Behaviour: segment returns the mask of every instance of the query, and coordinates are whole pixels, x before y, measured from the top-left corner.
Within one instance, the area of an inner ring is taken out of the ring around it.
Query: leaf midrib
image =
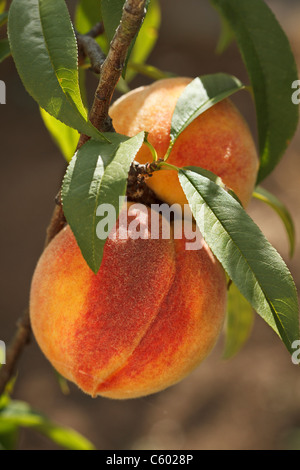
[[[207,99],[202,105],[201,105],[197,108],[196,109],[188,119],[185,124],[182,125],[179,131],[176,131],[176,135],[172,133],[172,126],[171,129],[171,134],[170,146],[175,144],[176,141],[179,136],[191,123],[194,120],[213,106],[213,105],[208,108],[197,116],[197,114],[201,108],[204,108],[208,103],[213,102],[216,97],[215,97]],[[243,90],[246,86],[241,84],[241,86],[237,86],[236,88],[231,88],[225,92],[220,93],[216,96],[225,95],[221,100],[217,99],[219,100],[213,104],[216,104],[223,100],[227,97],[231,96],[235,92]]]
[[[96,214],[98,206],[98,201],[99,201],[102,184],[104,175],[107,168],[113,161],[113,159],[118,151],[120,147],[120,143],[117,148],[112,157],[112,159],[110,163],[103,169],[103,173],[99,182],[97,186],[97,197],[96,195],[92,219],[92,227],[93,231],[92,236],[93,243],[92,244],[92,255],[94,268],[94,272],[96,269],[96,245],[95,241],[96,237],[96,229],[95,231],[96,223]],[[100,155],[99,156],[96,163],[98,163]]]
[[[273,305],[268,296],[267,296],[258,279],[247,259],[244,254],[239,248],[234,239],[230,237],[230,235],[227,230],[223,223],[221,222],[217,216],[214,211],[203,196],[201,193],[201,196],[205,203],[209,208],[214,215],[216,219],[223,228],[227,235],[233,243],[237,250],[241,255],[241,256],[245,261],[256,282],[267,301],[269,305],[271,310],[278,320],[290,343],[291,343],[291,340],[288,335],[285,328],[283,327],[282,322]],[[188,177],[184,171],[183,172],[189,181],[192,186],[195,187],[191,180]],[[276,326],[276,322],[275,320],[275,324]],[[279,330],[278,331],[280,334]]]
[[[247,38],[247,42],[251,43],[253,49],[255,54],[256,60],[262,75],[264,79],[264,86],[267,82],[266,77],[266,73],[264,68],[261,63],[260,56],[254,41],[251,39],[251,35],[248,34],[248,30],[244,21],[243,15],[238,15],[238,20],[243,26],[244,31]],[[260,149],[261,154],[260,157],[260,162],[262,162],[262,158],[265,153],[266,149],[266,144],[270,139],[270,122],[269,113],[267,113],[266,125],[267,131],[263,149],[264,150]],[[268,93],[264,93],[266,107],[269,111],[269,99]],[[241,51],[245,64],[247,63],[244,52]],[[256,95],[254,95],[255,103],[257,103]],[[252,73],[249,72],[250,78]],[[246,66],[248,70],[248,63]],[[266,90],[267,88],[265,85],[264,87]],[[236,34],[235,32],[235,36],[237,36]],[[253,88],[253,82],[252,85]]]
[[[45,32],[45,28],[43,23],[41,11],[40,0],[38,0],[38,8],[41,27],[43,35],[45,41],[45,45],[48,55],[51,64],[56,78],[60,88],[67,100],[71,105],[84,120],[87,123],[86,117],[83,116],[74,103],[72,99],[71,100],[69,94],[64,92],[64,89],[59,81],[57,71],[54,64],[50,50],[48,46],[46,33]],[[74,73],[72,71],[66,68],[65,69],[67,70],[72,73]],[[78,53],[77,44],[76,46],[77,53]]]

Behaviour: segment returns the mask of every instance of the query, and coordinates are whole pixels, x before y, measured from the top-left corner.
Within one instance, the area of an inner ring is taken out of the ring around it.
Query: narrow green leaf
[[[2,365],[6,363],[6,346],[4,342],[5,341],[0,340],[0,367],[1,369]]]
[[[122,15],[125,0],[101,0],[101,10],[105,31],[106,36],[109,44],[111,42],[115,34],[117,27],[119,26]]]
[[[9,404],[10,400],[11,402],[10,397],[6,392],[5,390],[5,394],[4,392],[0,397],[0,411],[6,407]]]
[[[116,90],[122,94],[125,94],[129,92],[130,90],[130,88],[127,83],[123,78],[122,76],[121,76],[119,81],[116,87]]]
[[[261,164],[258,176],[258,182],[262,181],[275,168],[285,151],[297,128],[299,114],[298,108],[291,100],[291,85],[297,78],[297,69],[294,57],[287,37],[270,9],[263,0],[211,0],[212,5],[219,11],[221,15],[228,23],[233,31],[252,84],[256,106]]]
[[[148,0],[145,7],[147,12],[143,24],[142,24],[139,32],[137,33],[130,46],[124,66],[122,76],[128,82],[134,78],[135,74],[131,69],[127,75],[127,67],[130,59],[137,63],[143,63],[148,57],[157,40],[161,17],[160,12],[159,0]],[[101,9],[105,32],[108,44],[111,42],[120,23],[123,11],[125,0],[102,0],[101,5]]]
[[[33,410],[27,403],[19,401],[11,401],[7,407],[0,411],[0,422],[3,426],[6,425],[21,427],[27,427],[32,428],[44,435],[57,444],[69,450],[95,450],[93,444],[84,437],[72,429],[66,428],[53,423],[44,416]]]
[[[128,71],[128,65],[132,62],[136,64],[144,64],[154,47],[158,38],[159,30],[161,22],[161,13],[159,0],[151,0],[148,6],[144,21],[134,41],[132,42],[131,47],[128,53],[123,75],[129,83],[136,74],[132,66]]]
[[[4,13],[0,13],[0,26],[4,25],[5,24],[6,24],[8,17],[8,12],[2,12]]]
[[[81,34],[85,34],[89,32],[93,27],[98,22],[102,21],[101,8],[101,1],[97,0],[80,0],[77,5],[75,13],[75,27],[77,31]],[[103,34],[95,39],[97,43],[98,43],[105,54],[107,53],[109,48],[109,44],[106,36],[107,35]]]
[[[260,230],[244,210],[240,204],[220,186],[202,174],[202,168],[197,171],[187,168],[179,170],[179,179],[201,233],[215,255],[219,260],[229,276],[252,306],[282,339],[289,352],[293,352],[292,345],[293,341],[299,339],[299,311],[297,293],[292,277],[286,265],[278,253],[266,239]]]
[[[275,196],[265,189],[257,185],[253,194],[253,197],[264,202],[274,209],[281,219],[285,227],[288,237],[290,245],[290,249],[289,253],[291,258],[293,256],[295,248],[295,229],[293,221],[291,216],[288,210],[284,204]]]
[[[127,179],[130,166],[143,142],[144,138],[143,132],[132,138],[113,133],[109,135],[111,143],[103,143],[92,140],[88,142],[77,151],[70,163],[63,182],[62,191],[62,199],[65,216],[75,236],[84,258],[93,272],[97,273],[101,264],[106,237],[98,238],[96,228],[100,219],[97,215],[97,210],[100,204],[110,204],[115,210],[116,218],[119,212],[120,197],[125,196],[127,184]],[[107,238],[117,219],[113,218],[107,232]]]
[[[10,48],[9,44],[8,39],[1,39],[0,42],[0,63],[4,61],[6,58],[10,56],[11,52],[10,53]]]
[[[149,77],[154,80],[159,80],[167,78],[175,77],[176,75],[170,72],[163,71],[153,66],[148,64],[138,63],[133,62],[130,60],[128,64],[128,69],[132,70],[136,73],[138,73],[146,76]],[[132,76],[127,73],[127,79],[128,81],[128,76]]]
[[[136,63],[142,64],[146,61],[156,42],[158,37],[161,20],[161,12],[159,0],[151,0],[148,5],[147,12],[134,46],[131,56],[131,60]]]
[[[223,17],[221,17],[221,32],[218,43],[216,49],[216,53],[218,54],[222,54],[229,46],[233,41],[235,36],[227,20]]]
[[[101,21],[101,2],[98,0],[79,0],[75,13],[75,24],[77,31],[81,34],[87,34],[92,28],[95,24]]]
[[[226,338],[223,356],[224,359],[229,359],[236,355],[242,348],[248,339],[252,330],[254,317],[252,308],[248,301],[245,299],[237,288],[233,282],[230,286],[228,294],[228,300],[226,324]]]
[[[69,162],[73,156],[79,139],[79,133],[74,129],[64,124],[60,121],[56,119],[41,108],[40,109],[41,115],[44,123],[47,129],[55,142],[58,146],[66,160]]]
[[[219,186],[223,189],[234,198],[235,198],[237,202],[241,205],[243,205],[242,204],[240,200],[236,194],[231,189],[226,186],[221,178],[209,170],[193,166],[188,166],[190,167],[184,167],[189,169],[190,171],[194,171],[195,173],[199,173],[203,176],[210,179],[213,182]]]
[[[171,137],[171,145],[173,145],[178,137],[189,124],[201,114],[217,103],[228,97],[234,93],[244,88],[243,84],[236,77],[221,73],[209,75],[196,78],[187,86],[179,98],[176,105],[172,118],[170,135]]]
[[[88,101],[86,83],[86,69],[85,71],[82,67],[80,70],[79,68],[79,83],[82,100],[87,111],[88,109]]]
[[[4,392],[0,398],[0,409],[8,403],[9,400],[10,402],[10,397],[12,394],[14,390],[15,384],[17,380],[18,374],[16,374],[12,376],[8,382],[5,387],[5,391]]]
[[[68,450],[96,450],[93,444],[83,436],[71,429],[59,426],[45,419],[43,423],[32,426],[37,431],[46,436],[46,437],[60,446]]]
[[[12,54],[20,76],[26,89],[42,108],[57,119],[85,134],[103,140],[102,136],[87,119],[87,114],[81,99],[78,77],[77,54],[77,43],[66,5],[64,0],[13,0],[9,13],[8,32]]]
[[[70,393],[70,389],[67,380],[58,372],[55,369],[53,370],[58,382],[58,384],[62,393],[65,395],[69,395]]]
[[[6,7],[6,0],[0,0],[0,14],[4,12]]]
[[[19,432],[18,428],[15,424],[7,423],[5,420],[3,421],[0,416],[0,450],[15,450],[16,448]]]

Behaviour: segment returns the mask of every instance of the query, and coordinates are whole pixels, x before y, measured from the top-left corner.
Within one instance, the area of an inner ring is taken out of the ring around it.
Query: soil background
[[[206,361],[186,379],[165,391],[145,398],[123,401],[115,401],[103,398],[91,399],[70,383],[71,394],[64,396],[61,392],[52,369],[32,338],[20,361],[14,397],[28,402],[36,409],[46,414],[54,421],[77,430],[90,439],[98,449],[112,450],[123,449],[172,449],[255,450],[300,449],[300,368],[293,365],[284,347],[274,334],[257,315],[250,339],[239,355],[229,361],[222,360],[224,335]],[[54,201],[65,167],[65,162],[47,132],[40,118],[37,105],[25,91],[16,73],[12,58],[0,65],[0,79],[5,81],[7,88],[7,105],[0,105],[1,168],[0,241],[1,259],[0,304],[0,339],[8,343],[14,331],[16,321],[27,304],[31,277],[44,243],[45,231],[54,206]],[[216,56],[215,49],[220,28],[219,18],[207,0],[162,0],[162,20],[161,33],[157,45],[148,62],[164,70],[190,77],[215,72],[229,72],[248,84],[247,75],[236,46],[232,45],[222,56]],[[249,213],[284,258],[290,268],[300,293],[300,220],[299,216],[300,194],[300,132],[298,131],[281,163],[263,185],[279,197],[288,207],[294,219],[298,236],[296,253],[292,260],[288,256],[288,241],[281,222],[271,209],[258,202],[251,203]],[[268,2],[288,35],[300,67],[300,1],[274,0]],[[57,449],[55,445],[33,431],[25,429],[21,433],[18,449]],[[245,117],[256,139],[255,109],[248,94],[242,91],[233,99]],[[132,88],[149,83],[149,79],[137,77],[132,84]],[[96,81],[92,76],[89,80],[89,95],[93,95]],[[70,1],[69,6],[73,8],[76,1]]]

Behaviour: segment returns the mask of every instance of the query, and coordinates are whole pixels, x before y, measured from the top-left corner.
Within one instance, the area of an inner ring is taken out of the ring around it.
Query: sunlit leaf
[[[74,155],[79,138],[79,133],[74,129],[64,124],[56,119],[41,108],[40,109],[41,115],[44,123],[50,134],[61,151],[66,160],[70,161],[73,156]]]
[[[256,107],[261,162],[257,182],[261,181],[272,172],[280,160],[295,133],[298,124],[299,112],[299,107],[294,104],[291,99],[291,85],[298,78],[296,62],[287,37],[285,33],[267,4],[262,0],[211,0],[212,5],[218,10],[222,17],[228,24],[235,37],[251,81]]]
[[[280,337],[291,354],[293,350],[292,345],[294,341],[299,339],[299,309],[297,293],[293,279],[286,265],[278,253],[267,240],[258,227],[245,211],[239,202],[220,186],[206,176],[201,168],[192,170],[186,168],[179,170],[179,179],[201,233],[212,251],[222,264],[228,275],[251,305],[274,330]]]
[[[274,209],[279,216],[283,223],[287,233],[290,245],[290,257],[292,257],[294,253],[295,245],[295,229],[293,221],[291,216],[288,210],[284,204],[275,196],[265,189],[259,186],[257,186],[253,194],[253,197],[264,202]]]
[[[252,330],[254,315],[253,309],[247,300],[243,296],[233,282],[230,286],[228,293],[228,300],[226,322],[226,337],[225,346],[223,354],[223,359],[229,359],[236,355],[242,348],[248,339]]]
[[[57,425],[41,414],[33,410],[28,403],[18,401],[11,401],[8,406],[0,411],[0,422],[2,426],[10,426],[12,430],[15,427],[26,427],[31,428],[44,435],[60,446],[70,450],[93,450],[94,448],[93,444],[84,437],[72,429]]]
[[[12,54],[20,76],[25,87],[38,104],[51,115],[65,124],[76,129],[80,132],[98,139],[103,140],[101,133],[88,121],[86,110],[81,99],[78,74],[77,44],[73,28],[66,5],[64,0],[13,0],[9,13],[8,32]]]
[[[120,197],[125,196],[129,168],[144,140],[143,132],[131,138],[115,133],[110,134],[111,143],[101,142],[90,140],[77,151],[70,163],[63,182],[62,191],[62,198],[64,213],[69,224],[74,234],[79,247],[85,260],[94,273],[97,273],[101,265],[106,238],[98,238],[96,227],[100,219],[97,215],[97,210],[100,204],[108,204],[113,205],[117,218],[120,210]],[[113,220],[111,230],[117,221]],[[110,231],[108,229],[107,237]]]

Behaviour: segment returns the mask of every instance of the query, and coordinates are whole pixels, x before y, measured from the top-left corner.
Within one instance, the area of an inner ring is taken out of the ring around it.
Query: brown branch
[[[46,233],[45,248],[46,248],[53,238],[61,231],[64,226],[66,222],[61,204],[55,206],[49,226],[47,228]]]
[[[106,57],[99,44],[95,41],[95,37],[96,38],[104,33],[104,26],[102,22],[98,22],[87,34],[82,35],[76,31],[76,35],[78,46],[78,61],[79,65],[83,64],[86,57],[90,58],[91,66],[91,70],[97,74],[100,74],[101,67],[104,62]]]
[[[109,108],[115,88],[121,76],[130,44],[139,30],[144,18],[146,10],[145,11],[146,0],[126,0],[120,24],[111,43],[109,52],[101,68],[99,84],[98,84],[89,118],[93,125],[101,132],[110,132],[114,130],[109,115]],[[85,135],[82,135],[79,142],[81,146],[90,138]]]
[[[104,32],[104,27],[103,22],[99,22],[85,35],[90,37],[95,38],[103,34]]]
[[[7,384],[11,378],[15,369],[15,366],[20,357],[25,345],[29,342],[31,329],[30,326],[29,309],[26,309],[17,324],[17,330],[10,344],[6,354],[6,364],[1,367],[0,372],[0,397],[5,390]]]
[[[98,44],[94,39],[94,38],[88,35],[83,35],[77,34],[79,65],[83,63],[86,57],[90,58],[91,65],[90,69],[95,73],[100,74],[101,67],[105,61],[106,57],[102,50]]]
[[[121,22],[112,41],[108,55],[101,68],[99,84],[97,88],[93,105],[90,114],[90,119],[93,125],[100,131],[114,131],[108,113],[110,102],[116,86],[121,75],[130,44],[139,30],[144,18],[146,0],[126,0],[123,11]],[[17,330],[13,339],[9,346],[6,356],[6,363],[0,370],[0,395],[4,392],[7,384],[14,372],[19,358],[25,346],[29,341],[31,333],[29,309],[27,309],[17,324]],[[53,238],[63,227],[65,223],[65,219],[61,205],[59,204],[55,208],[47,230],[47,235],[45,245],[46,247]],[[86,136],[81,136],[79,140],[78,149],[90,138]],[[97,33],[92,30],[88,35],[91,37]]]
[[[153,172],[157,170],[157,162],[142,164],[135,161],[131,164],[128,176],[127,184],[127,188],[126,195],[129,201],[136,202],[141,202],[146,205],[150,206],[153,204],[160,204],[163,202],[158,199],[156,195],[145,182],[152,176]]]

